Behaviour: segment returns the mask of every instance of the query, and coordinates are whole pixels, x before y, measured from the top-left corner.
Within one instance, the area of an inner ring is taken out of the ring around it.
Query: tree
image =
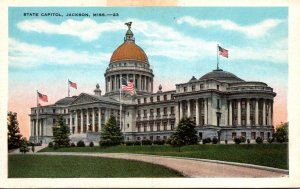
[[[70,133],[69,131],[69,127],[67,127],[63,119],[63,117],[64,116],[60,115],[58,116],[58,120],[55,126],[53,126],[53,139],[55,144],[59,147],[68,147],[69,145],[70,140],[69,137]]]
[[[101,135],[99,145],[102,146],[113,146],[121,144],[123,140],[123,137],[120,128],[117,124],[117,122],[114,116],[111,116],[108,120],[104,126],[101,130]]]
[[[288,122],[284,122],[286,123],[281,123],[279,126],[278,125],[274,134],[274,139],[275,137],[276,141],[281,143],[283,142],[287,142],[288,140]]]
[[[19,148],[20,152],[22,152],[24,154],[27,152],[29,152],[29,148],[28,145],[29,143],[25,137],[23,137],[20,141],[20,150]]]
[[[198,140],[197,133],[195,129],[195,123],[189,118],[182,118],[179,123],[175,133],[172,134],[169,141],[172,146],[177,146],[190,145],[197,144]]]
[[[15,149],[20,147],[21,143],[21,139],[22,135],[20,133],[18,120],[17,122],[17,113],[12,112],[8,112],[7,117],[8,135],[8,149]]]

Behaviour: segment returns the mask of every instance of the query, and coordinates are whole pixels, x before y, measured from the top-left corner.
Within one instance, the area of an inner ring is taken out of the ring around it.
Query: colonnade
[[[188,117],[195,118],[196,125],[217,125],[216,122],[218,125],[237,126],[269,126],[273,125],[273,101],[268,99],[256,98],[246,98],[234,99],[226,100],[226,103],[222,103],[220,99],[209,97],[211,98],[202,98],[183,100],[179,101],[176,107],[176,125],[183,117]],[[221,115],[226,117],[223,119],[221,119]]]
[[[121,79],[123,78],[127,80],[128,81],[133,80],[135,85],[136,90],[139,91],[152,92],[153,90],[153,81],[152,77],[140,74],[112,74],[114,75],[110,75],[105,78],[106,80],[106,91],[110,92],[115,91],[119,91],[122,81]]]

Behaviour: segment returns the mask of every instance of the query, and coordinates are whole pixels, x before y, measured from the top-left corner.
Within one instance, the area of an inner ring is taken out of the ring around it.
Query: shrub
[[[141,145],[141,141],[136,141],[132,144],[135,145]]]
[[[89,147],[94,147],[94,143],[92,141],[89,143]]]
[[[247,139],[247,143],[250,144],[250,139]]]
[[[53,149],[55,150],[60,148],[58,147],[60,147],[58,143],[54,143],[54,148]]]
[[[241,138],[239,137],[235,137],[234,140],[235,144],[240,144],[241,142]]]
[[[277,142],[282,143],[284,142],[284,138],[282,137],[278,137],[276,138]]]
[[[208,138],[203,139],[203,144],[210,143],[211,143],[211,138],[208,137]]]
[[[257,137],[256,139],[256,143],[259,144],[263,143],[263,139],[261,137]]]
[[[48,146],[49,148],[53,148],[53,142],[49,142]]]
[[[274,138],[270,137],[269,139],[268,137],[268,142],[270,145],[273,141],[274,143]]]
[[[240,139],[241,139],[241,143],[245,143],[246,142],[246,138],[243,136],[241,136]]]
[[[85,143],[81,140],[77,142],[77,147],[85,147]]]
[[[132,141],[126,141],[125,144],[127,146],[133,146],[134,144],[134,142]]]
[[[213,137],[212,142],[213,144],[217,144],[218,142],[218,138],[217,137]]]
[[[229,143],[228,142],[227,138],[226,140],[225,138],[225,144]]]
[[[160,145],[164,145],[165,144],[165,140],[156,140],[152,142],[154,143],[152,144]]]
[[[152,145],[152,141],[147,139],[146,140],[142,140],[142,145]]]
[[[72,142],[70,146],[73,147],[75,147],[76,146],[74,142]]]

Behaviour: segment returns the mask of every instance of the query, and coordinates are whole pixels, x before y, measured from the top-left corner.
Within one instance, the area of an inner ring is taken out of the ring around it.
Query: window
[[[147,126],[148,125],[144,124],[144,132],[147,132]]]
[[[255,140],[256,138],[256,132],[251,132],[251,139]]]
[[[160,116],[160,108],[157,108],[157,116]]]
[[[141,111],[139,109],[138,111],[137,115],[138,113],[138,118],[142,117],[141,116]]]
[[[161,101],[160,100],[160,96],[157,96],[157,102]]]
[[[242,100],[241,103],[241,108],[244,109],[246,108],[246,101]]]
[[[140,140],[142,138],[138,137],[137,136],[137,140]]]
[[[144,118],[148,117],[147,116],[147,110],[144,110]]]
[[[140,99],[138,99],[138,104],[140,104]]]
[[[166,100],[167,102],[167,95],[165,95],[163,97],[165,102]]]
[[[168,130],[167,129],[167,122],[165,122],[163,123],[164,131]]]
[[[260,132],[260,136],[264,141],[264,132]]]
[[[171,110],[171,115],[174,115],[174,107],[172,105]]]
[[[242,124],[241,122],[242,126],[246,126],[246,117],[244,116],[241,117],[242,121],[241,119]]]
[[[156,140],[160,140],[160,136],[156,136]]]
[[[243,132],[241,133],[242,137],[246,138],[246,132]]]
[[[217,109],[220,109],[220,101],[221,100],[217,99]]]
[[[271,135],[271,133],[269,131],[267,134],[267,138],[269,139]]]
[[[204,89],[204,84],[200,84],[200,88],[201,90]]]
[[[175,98],[173,94],[171,94],[171,100],[174,100]]]
[[[140,124],[137,125],[138,132],[140,132],[141,128]]]
[[[129,128],[129,126],[131,125],[127,124],[127,128]]]
[[[217,85],[217,90],[219,90],[219,85]]]
[[[232,132],[232,138],[233,140],[236,136],[236,132]]]
[[[154,109],[150,109],[150,116],[153,116],[154,112]]]
[[[167,140],[167,136],[163,136],[163,139],[166,140]]]
[[[164,115],[167,115],[167,107],[164,107],[163,112],[164,110]]]
[[[153,97],[150,97],[150,101],[152,104],[153,101]]]
[[[198,132],[200,133],[198,134],[199,136],[200,141],[201,140],[203,136],[202,132]]]
[[[147,98],[144,98],[144,103],[147,103]]]
[[[174,124],[175,123],[171,122],[171,130],[174,130]]]
[[[187,87],[184,87],[184,92],[187,92]]]
[[[55,109],[51,110],[54,112],[52,113],[55,113]]]
[[[157,131],[160,131],[160,123],[157,123]]]
[[[150,140],[153,141],[153,136],[150,136]]]
[[[152,133],[153,129],[153,123],[149,123],[150,127],[150,130]]]
[[[195,91],[195,85],[192,85],[192,91]]]

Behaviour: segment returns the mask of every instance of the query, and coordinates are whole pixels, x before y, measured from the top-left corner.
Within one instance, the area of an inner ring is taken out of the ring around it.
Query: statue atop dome
[[[132,22],[128,22],[124,24],[128,26],[128,30],[132,29],[131,28]]]

